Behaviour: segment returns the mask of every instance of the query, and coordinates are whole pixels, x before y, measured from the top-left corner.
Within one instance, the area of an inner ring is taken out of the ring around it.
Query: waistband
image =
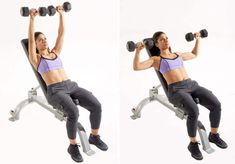
[[[70,79],[60,82],[51,84],[46,87],[49,88],[56,86],[65,85],[71,82],[71,80]]]
[[[173,83],[169,84],[168,87],[168,88],[172,87],[176,85],[183,85],[188,83],[192,81],[189,77],[188,79],[180,81]]]

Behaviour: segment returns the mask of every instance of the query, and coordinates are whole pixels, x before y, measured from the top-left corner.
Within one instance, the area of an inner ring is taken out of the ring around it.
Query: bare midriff
[[[64,70],[65,69],[55,69],[57,70],[52,70],[44,73],[41,75],[47,86],[52,84],[61,82],[69,79],[66,74]]]
[[[176,68],[178,69],[171,70],[163,74],[164,77],[168,85],[169,85],[176,82],[182,81],[188,79],[189,79],[188,75],[184,67],[180,67],[182,68]]]

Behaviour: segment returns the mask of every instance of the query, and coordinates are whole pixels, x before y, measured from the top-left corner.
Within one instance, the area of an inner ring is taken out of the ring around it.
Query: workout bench
[[[20,113],[23,108],[27,105],[33,102],[35,102],[42,106],[42,107],[46,109],[55,115],[56,118],[61,121],[66,121],[67,119],[66,114],[62,112],[61,107],[62,109],[62,106],[54,107],[51,106],[44,97],[40,96],[37,95],[37,89],[41,88],[43,92],[45,97],[46,97],[47,89],[46,85],[40,74],[34,69],[32,65],[31,65],[40,85],[28,91],[28,98],[22,101],[16,106],[15,110],[11,110],[10,113],[12,117],[9,118],[9,120],[13,122],[17,120],[19,120]],[[84,153],[90,156],[94,154],[95,152],[90,147],[84,127],[80,124],[82,123],[77,122],[78,126],[78,129],[77,129],[82,147]],[[25,52],[28,58],[28,39],[24,39],[20,41],[22,42],[21,43]],[[79,105],[79,103],[78,99],[73,99],[73,102],[77,105]]]
[[[173,106],[168,100],[167,96],[168,86],[163,76],[159,71],[155,69],[155,71],[159,79],[161,84],[160,84],[157,86],[155,86],[149,90],[149,97],[146,98],[139,102],[139,104],[134,108],[132,108],[133,115],[130,117],[134,120],[141,117],[141,112],[144,106],[151,102],[156,101],[160,102],[160,103],[168,108],[172,111],[175,112],[176,116],[183,120],[183,119],[187,119],[187,114],[181,109],[183,106],[183,104],[179,104],[178,106]],[[203,147],[203,150],[210,154],[211,153],[213,153],[215,151],[210,145],[207,135],[206,130],[203,124],[198,120],[198,130]],[[149,57],[156,56],[156,48],[153,42],[152,38],[148,38],[143,40],[144,44],[145,44],[145,48],[149,56]],[[162,87],[165,93],[165,95],[163,95],[159,94],[159,88]],[[197,104],[199,103],[199,99],[198,98],[194,98],[194,100]],[[151,45],[153,46],[148,46]]]

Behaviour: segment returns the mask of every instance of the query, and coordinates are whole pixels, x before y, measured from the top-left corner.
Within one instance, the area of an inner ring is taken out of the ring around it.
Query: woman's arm
[[[190,60],[196,58],[199,53],[200,38],[200,32],[199,34],[198,32],[194,34],[195,39],[196,39],[194,48],[193,49],[191,52],[181,53],[176,53],[179,54],[182,58],[184,60]]]
[[[63,45],[64,35],[64,12],[62,6],[57,6],[56,9],[59,14],[59,24],[58,35],[56,41],[56,43],[53,49],[52,48],[52,52],[56,53],[58,56],[60,53]]]
[[[140,51],[144,48],[144,44],[142,42],[138,42],[137,45],[136,51],[133,63],[133,69],[136,70],[134,71],[147,69],[153,66],[154,61],[153,57],[145,61],[141,62],[140,61],[140,56],[139,58],[140,54]]]
[[[36,50],[36,45],[34,35],[34,20],[37,14],[37,10],[35,9],[31,9],[30,12],[30,20],[28,34],[28,44],[29,60],[30,62],[35,68],[38,62]]]

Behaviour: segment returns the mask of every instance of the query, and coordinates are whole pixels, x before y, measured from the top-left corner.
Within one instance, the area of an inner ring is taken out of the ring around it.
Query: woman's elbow
[[[133,67],[133,70],[135,71],[139,70],[135,67]]]
[[[142,69],[138,66],[135,66],[134,64],[133,69],[134,71],[138,71]]]
[[[193,56],[197,57],[197,56],[199,52],[197,51],[193,51],[191,52]]]

